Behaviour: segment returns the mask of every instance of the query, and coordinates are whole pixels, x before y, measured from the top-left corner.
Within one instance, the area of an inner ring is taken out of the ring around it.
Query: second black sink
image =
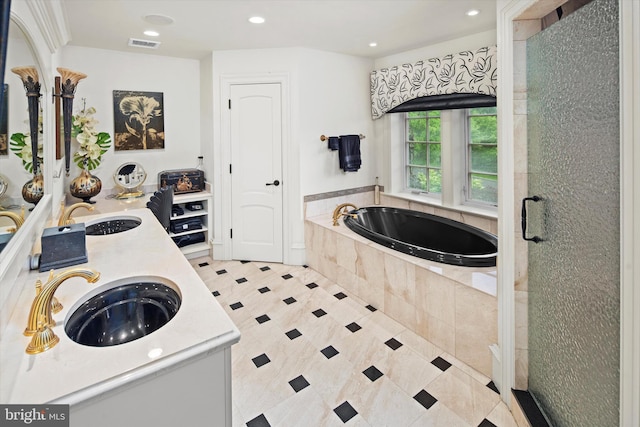
[[[123,232],[135,228],[141,224],[141,219],[133,216],[124,216],[120,217],[114,217],[96,221],[85,224],[86,231],[86,235],[108,235]]]

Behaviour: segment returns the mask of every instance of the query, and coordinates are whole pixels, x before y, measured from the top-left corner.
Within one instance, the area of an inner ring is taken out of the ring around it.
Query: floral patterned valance
[[[466,51],[437,58],[419,61],[415,63],[376,70],[371,73],[371,98],[372,118],[376,119],[395,107],[409,100],[425,96],[458,93],[469,93],[496,96],[497,74],[497,46],[483,47],[475,51]]]

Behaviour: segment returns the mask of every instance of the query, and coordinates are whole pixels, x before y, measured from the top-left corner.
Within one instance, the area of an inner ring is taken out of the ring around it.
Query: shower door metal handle
[[[522,234],[522,238],[526,241],[532,241],[535,243],[540,243],[543,239],[538,236],[528,237],[526,235],[527,221],[527,217],[526,202],[529,201],[537,202],[542,200],[542,198],[538,196],[531,197],[527,197],[522,200],[521,221]]]

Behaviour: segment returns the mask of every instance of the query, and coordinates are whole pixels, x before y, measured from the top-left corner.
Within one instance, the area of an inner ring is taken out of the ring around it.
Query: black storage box
[[[202,228],[202,224],[199,216],[194,218],[186,218],[182,219],[172,220],[170,224],[170,229],[173,234],[178,233],[200,229]]]
[[[191,211],[197,211],[202,210],[204,209],[203,204],[201,201],[198,201],[194,202],[189,202],[185,204],[185,208]]]
[[[205,242],[205,233],[194,233],[192,234],[188,234],[180,236],[172,237],[173,241],[175,242],[178,247],[182,247],[197,243]]]
[[[169,170],[163,171],[158,174],[158,184],[159,188],[167,186],[173,186],[174,190],[174,194],[177,194],[203,191],[205,188],[204,172],[198,169],[181,169],[179,170]]]

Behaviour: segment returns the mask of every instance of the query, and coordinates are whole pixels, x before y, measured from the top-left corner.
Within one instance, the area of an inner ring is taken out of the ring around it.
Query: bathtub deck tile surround
[[[515,427],[515,422],[495,391],[488,387],[489,378],[474,370],[443,349],[428,341],[358,297],[354,293],[310,268],[256,262],[216,261],[209,258],[191,260],[192,265],[241,331],[241,341],[232,348],[232,382],[234,426],[305,426],[312,425],[335,426],[347,425],[366,426],[485,426]]]
[[[482,268],[462,267],[437,263],[407,255],[370,241],[352,231],[342,224],[336,227],[332,225],[331,215],[322,215],[305,220],[305,236],[309,265],[356,296],[377,308],[410,330],[425,338],[484,374],[490,377],[493,364],[489,346],[497,341],[497,285],[495,268]]]

